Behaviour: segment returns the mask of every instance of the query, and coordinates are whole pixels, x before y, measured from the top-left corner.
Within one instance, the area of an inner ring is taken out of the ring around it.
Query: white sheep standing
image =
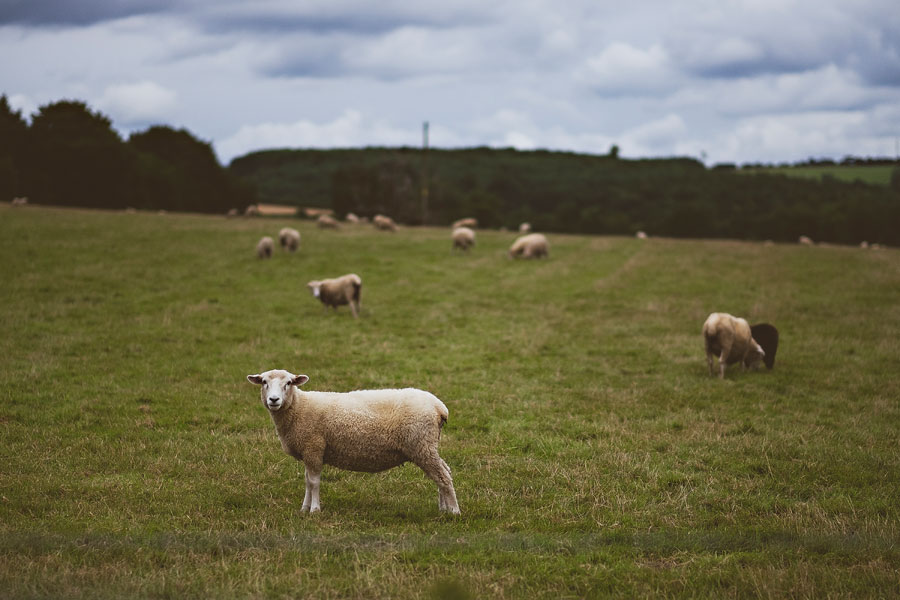
[[[396,223],[391,218],[381,214],[373,216],[373,223],[375,227],[380,230],[391,231],[396,231],[397,229]]]
[[[533,233],[517,238],[510,248],[508,253],[510,258],[518,257],[529,258],[534,258],[547,257],[549,254],[549,245],[545,235],[538,233]]]
[[[256,253],[259,258],[263,259],[271,257],[274,249],[274,239],[268,236],[264,236],[259,241],[256,247]]]
[[[726,366],[742,360],[744,370],[756,366],[765,355],[764,349],[752,338],[750,326],[745,319],[733,316],[727,313],[714,312],[709,315],[702,328],[708,366],[710,375],[714,375],[713,358],[717,354],[719,358],[719,377],[724,379]]]
[[[518,230],[520,234],[521,233],[526,234],[531,232],[532,228],[531,224],[527,222],[522,222],[524,223],[521,223]]]
[[[463,251],[467,251],[471,247],[475,245],[475,231],[467,227],[458,227],[453,230],[452,235],[453,248],[454,250],[458,248]]]
[[[798,243],[802,245],[812,246],[813,245],[813,241],[808,236],[802,235],[798,238]]]
[[[357,224],[360,222],[360,218],[354,213],[350,212],[351,213],[347,213],[345,217],[345,221],[352,224]]]
[[[328,214],[323,214],[318,217],[317,222],[318,227],[324,229],[339,229],[339,222]]]
[[[361,309],[361,298],[360,300],[362,281],[358,275],[351,273],[337,278],[321,280],[314,280],[306,283],[314,297],[319,299],[326,307],[331,306],[336,310],[339,305],[348,305],[355,319]]]
[[[284,227],[279,232],[279,241],[283,250],[294,252],[298,249],[301,239],[300,233],[295,229],[288,227]]]
[[[325,464],[347,470],[367,472],[380,472],[411,461],[437,484],[439,511],[460,514],[449,466],[437,453],[441,430],[450,415],[447,406],[431,393],[414,388],[352,391],[347,393],[303,392],[298,388],[310,379],[305,375],[296,375],[284,370],[270,370],[259,374],[247,375],[248,381],[261,386],[261,402],[269,411],[284,451],[305,465],[305,492],[302,511],[316,512],[320,510],[319,494],[322,468]]]
[[[645,231],[637,231],[636,234],[636,238],[639,239],[647,239],[648,237]]]

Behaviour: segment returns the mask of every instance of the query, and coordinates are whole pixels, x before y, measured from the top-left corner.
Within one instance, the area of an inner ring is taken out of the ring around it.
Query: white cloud
[[[673,70],[665,50],[661,45],[655,44],[645,49],[638,48],[623,42],[614,42],[597,55],[586,60],[577,72],[577,76],[581,81],[597,90],[600,94],[612,94],[639,95],[659,92],[670,88],[676,80],[676,74]]]
[[[144,124],[165,120],[176,103],[177,93],[151,81],[140,81],[142,82],[115,84],[108,86],[97,102],[98,107],[111,115],[118,125],[125,126],[136,124]]]
[[[392,146],[413,145],[418,142],[420,133],[412,128],[406,130],[393,127],[384,121],[376,120],[367,120],[359,110],[349,109],[330,122],[318,123],[308,120],[301,120],[289,123],[266,123],[242,126],[235,134],[215,144],[219,156],[227,161],[236,156],[255,150],[277,148],[343,148],[375,145]]]

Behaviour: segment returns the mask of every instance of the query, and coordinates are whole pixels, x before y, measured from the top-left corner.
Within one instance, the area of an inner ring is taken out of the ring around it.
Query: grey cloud
[[[165,12],[175,5],[174,0],[80,0],[71,2],[64,0],[0,0],[0,24],[11,24],[37,27],[42,26],[85,26],[116,19],[140,15]]]

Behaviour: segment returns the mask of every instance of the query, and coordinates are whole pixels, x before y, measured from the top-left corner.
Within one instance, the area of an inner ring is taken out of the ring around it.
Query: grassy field
[[[768,174],[781,174],[793,177],[820,180],[829,176],[841,181],[851,182],[860,181],[864,183],[875,185],[889,185],[895,165],[822,165],[820,166],[799,166],[754,168],[740,169],[738,173],[751,174],[761,173]]]
[[[393,235],[363,227],[324,232],[298,221],[0,207],[0,352],[0,596],[9,598],[236,597],[386,598],[779,597],[897,597],[900,586],[900,251],[714,241],[551,236],[551,257],[538,263],[505,259],[512,233],[481,231],[471,255],[452,254],[447,229],[405,229]],[[324,469],[321,514],[302,514],[303,466],[284,454],[248,374],[276,367],[311,376],[306,389],[342,391],[359,388],[414,386],[432,391],[450,407],[440,452],[452,468],[462,516],[439,516],[435,486],[411,465],[374,475]],[[777,325],[782,338],[774,371],[743,372],[733,367],[724,381],[708,377],[699,331],[706,315],[716,309]],[[325,311],[305,289],[305,281],[352,271],[363,277],[362,319]],[[300,253],[255,259],[255,241],[289,223],[304,235]]]

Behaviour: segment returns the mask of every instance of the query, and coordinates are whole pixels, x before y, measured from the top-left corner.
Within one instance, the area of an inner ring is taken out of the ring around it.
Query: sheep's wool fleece
[[[752,338],[750,326],[745,319],[733,316],[727,313],[711,313],[702,327],[708,350],[717,355],[721,353],[723,345],[731,341],[731,349],[726,360],[727,365],[743,360],[752,346]]]
[[[413,388],[357,391],[346,393],[304,392],[295,387],[291,404],[280,411],[271,413],[286,452],[303,461],[304,449],[324,450],[323,463],[347,470],[374,472],[386,470],[421,456],[427,456],[438,443],[442,424],[447,420],[449,413],[445,405],[431,393]]]

